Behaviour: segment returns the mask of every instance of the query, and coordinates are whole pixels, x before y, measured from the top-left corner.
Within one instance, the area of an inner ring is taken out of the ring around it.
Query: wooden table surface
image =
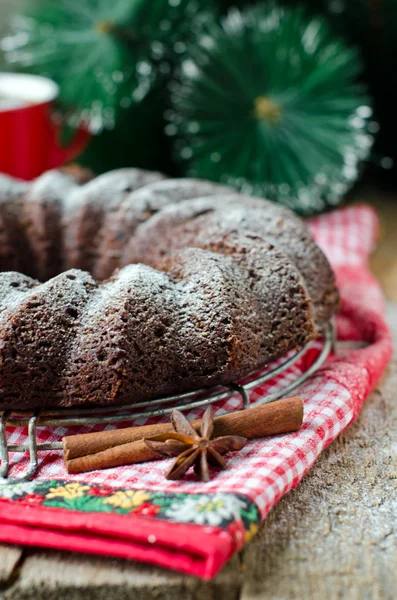
[[[0,545],[0,598],[6,600],[149,600],[153,599],[192,600],[342,600],[394,600],[397,596],[397,463],[396,449],[397,429],[397,357],[392,362],[381,383],[368,400],[358,420],[327,449],[298,487],[283,498],[271,513],[258,534],[242,553],[231,561],[214,581],[208,583],[157,568],[113,559]],[[382,195],[370,188],[361,190],[358,200],[369,201],[379,210],[382,226],[382,236],[371,264],[388,298],[387,315],[397,344],[397,199]]]

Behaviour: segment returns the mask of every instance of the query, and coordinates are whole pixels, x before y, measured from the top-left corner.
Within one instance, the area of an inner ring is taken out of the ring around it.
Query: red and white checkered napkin
[[[342,310],[337,319],[338,340],[363,341],[361,349],[329,359],[324,367],[296,392],[305,402],[304,424],[299,432],[251,441],[243,450],[228,457],[228,469],[218,474],[207,484],[198,482],[193,473],[183,482],[168,482],[162,477],[170,462],[166,460],[73,476],[67,476],[60,452],[41,454],[42,464],[36,484],[43,484],[47,494],[45,501],[35,500],[36,506],[30,506],[28,519],[22,492],[17,500],[10,487],[0,486],[0,496],[8,497],[7,503],[0,500],[0,540],[111,554],[159,564],[208,578],[214,575],[232,554],[254,532],[256,525],[285,493],[296,486],[324,448],[356,418],[365,399],[383,372],[391,356],[392,348],[390,335],[383,318],[382,298],[379,286],[367,269],[367,260],[376,240],[378,226],[375,212],[366,205],[339,210],[311,220],[310,227],[316,240],[326,253],[335,270],[342,298]],[[66,505],[67,486],[72,482],[81,484],[73,490],[86,489],[85,494],[101,489],[118,513],[101,513],[97,507],[94,521],[87,518],[91,513],[87,503],[82,519],[81,504]],[[313,350],[287,372],[253,390],[250,397],[252,402],[293,380],[311,360]],[[40,441],[56,440],[73,430],[58,429],[40,429]],[[16,453],[12,458],[12,474],[18,476],[27,466],[27,458]],[[218,404],[216,414],[238,408],[241,401],[234,397]],[[27,431],[16,428],[9,436],[10,443],[24,443]],[[146,493],[145,511],[135,493]],[[62,480],[54,483],[49,494],[44,484],[49,480]],[[200,416],[202,411],[195,409],[186,414],[190,418]],[[55,507],[52,503],[54,494],[61,499]],[[140,419],[135,424],[141,425],[154,420]],[[86,426],[72,432],[90,432]]]

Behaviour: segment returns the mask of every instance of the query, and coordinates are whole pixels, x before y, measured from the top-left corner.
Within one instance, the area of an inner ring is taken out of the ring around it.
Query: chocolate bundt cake
[[[88,404],[129,403],[206,386],[233,382],[314,338],[338,308],[338,295],[332,270],[304,224],[288,210],[261,199],[248,198],[224,186],[195,179],[166,179],[162,174],[124,168],[89,180],[86,173],[50,171],[29,184],[0,175],[0,410]]]

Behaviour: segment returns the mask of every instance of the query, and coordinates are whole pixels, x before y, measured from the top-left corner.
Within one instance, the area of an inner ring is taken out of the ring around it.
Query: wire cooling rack
[[[312,341],[277,366],[258,376],[254,374],[247,383],[213,387],[156,399],[150,401],[120,406],[87,408],[59,408],[52,410],[39,410],[26,412],[0,411],[0,480],[7,479],[11,452],[29,453],[29,466],[23,477],[8,480],[14,482],[28,481],[33,478],[39,467],[38,451],[60,450],[64,447],[61,442],[38,443],[37,428],[42,427],[105,425],[134,420],[141,417],[157,417],[169,414],[174,407],[182,411],[208,406],[237,394],[242,398],[243,409],[272,402],[287,395],[310,378],[313,373],[321,367],[335,346],[335,325],[332,321],[323,330],[323,344],[319,355],[306,371],[282,388],[254,402],[250,402],[250,390],[266,382],[286,371],[302,357],[312,344]],[[9,444],[7,438],[7,427],[28,427],[28,442],[21,445]]]

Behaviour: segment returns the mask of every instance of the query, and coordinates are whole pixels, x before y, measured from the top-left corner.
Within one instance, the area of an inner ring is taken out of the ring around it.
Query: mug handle
[[[65,145],[61,143],[63,125],[59,124],[53,124],[53,134],[50,146],[49,157],[49,162],[48,169],[56,168],[72,160],[85,149],[91,136],[90,132],[83,126],[79,127],[74,134],[70,142]]]

